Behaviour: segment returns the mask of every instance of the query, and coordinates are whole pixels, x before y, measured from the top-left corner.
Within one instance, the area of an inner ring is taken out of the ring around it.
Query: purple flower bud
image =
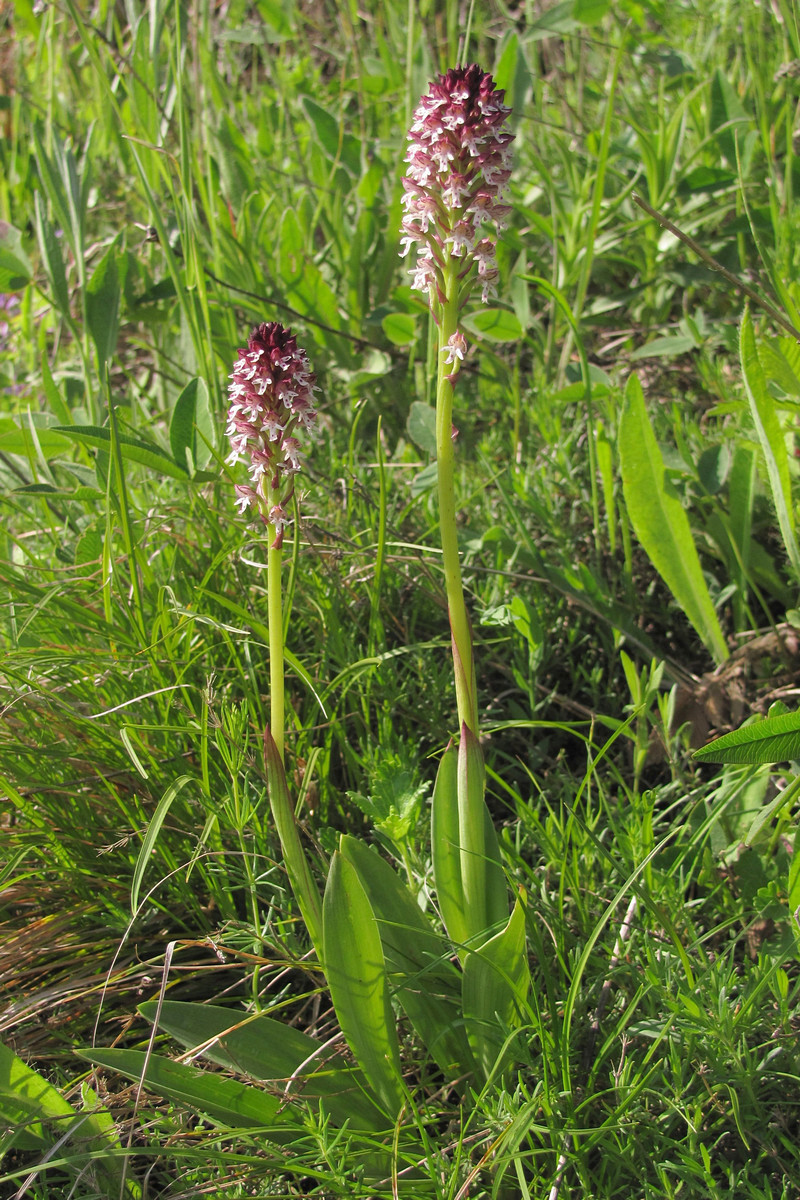
[[[416,245],[418,257],[412,287],[435,297],[443,291],[441,269],[452,258],[459,259],[459,276],[467,275],[474,262],[479,266],[484,302],[496,278],[493,241],[485,237],[479,238],[478,230],[489,220],[502,229],[511,210],[504,200],[510,173],[510,145],[514,136],[503,127],[511,110],[502,104],[504,92],[495,88],[492,77],[474,64],[452,69],[433,83],[415,110],[406,157],[408,172],[404,180],[403,257]]]
[[[275,525],[279,536],[289,518],[283,506],[291,497],[291,478],[301,467],[301,445],[295,434],[301,430],[310,432],[316,415],[314,403],[315,380],[305,351],[297,347],[295,337],[279,323],[269,321],[255,328],[249,337],[247,348],[240,350],[230,380],[227,432],[232,452],[226,461],[233,465],[241,459],[247,461],[251,485],[236,485],[237,504],[242,512],[251,507],[260,511],[266,522]],[[265,516],[265,481],[275,491],[284,478],[288,484],[286,492]]]

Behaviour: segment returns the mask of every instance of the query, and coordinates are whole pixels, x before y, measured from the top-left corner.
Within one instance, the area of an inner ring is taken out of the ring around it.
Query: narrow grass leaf
[[[134,869],[131,887],[131,911],[135,917],[138,910],[141,884],[163,823],[175,798],[185,786],[193,781],[191,776],[184,775],[179,777],[167,788],[158,804],[145,834]]]
[[[405,1097],[400,1066],[399,1047],[379,929],[365,891],[352,864],[338,850],[333,857],[323,902],[323,936],[324,966],[335,1011],[343,1032],[371,1088],[377,1103],[394,1119],[402,1107]]]
[[[740,333],[740,359],[745,387],[751,414],[765,461],[769,483],[784,544],[796,577],[800,580],[800,553],[796,539],[788,455],[774,400],[767,390],[767,382],[759,357],[749,312],[745,311],[742,319]]]
[[[162,475],[186,481],[188,477],[186,469],[177,463],[154,443],[119,433],[117,440],[122,458],[148,467]],[[107,453],[111,450],[111,434],[107,428],[93,425],[54,426],[52,432],[57,432],[78,443],[95,447]]]
[[[723,662],[728,656],[728,650],[703,575],[688,518],[678,496],[666,475],[664,463],[649,420],[641,386],[636,375],[631,375],[627,384],[619,431],[619,447],[624,496],[629,515],[638,539],[686,615],[717,662]]]
[[[505,927],[477,950],[469,952],[465,958],[462,988],[463,1008],[467,1031],[476,1057],[486,1077],[504,1066],[500,1059],[509,1029],[519,1026],[527,998],[530,982],[526,945],[525,915],[522,903],[518,900]]]

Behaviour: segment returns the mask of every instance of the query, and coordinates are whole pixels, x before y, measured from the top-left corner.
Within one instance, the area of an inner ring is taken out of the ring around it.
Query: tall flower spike
[[[485,234],[485,224],[492,221],[498,230],[505,225],[511,207],[505,201],[505,191],[510,175],[512,134],[503,127],[511,110],[503,105],[504,91],[496,89],[491,76],[475,64],[451,69],[434,82],[415,110],[406,157],[408,171],[404,181],[403,255],[416,245],[417,257],[412,288],[428,293],[433,305],[443,301],[446,291],[445,271],[455,259],[459,278],[467,292],[475,276],[481,282],[483,303],[495,294],[497,274],[493,241]]]
[[[251,507],[259,513],[264,523],[273,525],[278,540],[288,519],[284,506],[290,500],[293,489],[292,476],[302,467],[301,446],[297,433],[311,431],[316,415],[314,404],[315,380],[305,351],[298,348],[295,337],[278,322],[261,323],[251,332],[246,349],[241,349],[230,379],[227,433],[232,448],[227,461],[232,466],[242,459],[247,461],[251,484],[236,486],[237,504],[242,512]]]

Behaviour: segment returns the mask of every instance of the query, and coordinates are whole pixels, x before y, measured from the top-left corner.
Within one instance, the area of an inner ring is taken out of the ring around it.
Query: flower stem
[[[458,369],[458,363],[448,364],[442,352],[458,326],[458,283],[455,269],[449,265],[443,273],[448,294],[438,310],[440,318],[436,410],[436,429],[440,528],[447,599],[451,630],[459,726],[465,724],[478,738],[477,694],[471,630],[465,603],[459,556],[454,485],[454,450],[452,436],[452,415],[454,392],[454,379]]]
[[[270,693],[270,728],[282,762],[284,758],[284,644],[281,583],[282,549],[280,536],[273,537],[274,527],[270,525],[270,532],[267,559],[269,651]],[[279,495],[267,481],[264,487],[267,511],[279,502]]]

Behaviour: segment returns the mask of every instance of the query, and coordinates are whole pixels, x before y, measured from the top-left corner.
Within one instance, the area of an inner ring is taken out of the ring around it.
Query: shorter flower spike
[[[265,523],[275,525],[279,537],[289,519],[284,507],[292,495],[292,477],[302,466],[302,447],[296,433],[311,431],[316,415],[314,403],[315,380],[305,351],[298,348],[295,337],[278,322],[261,323],[251,332],[246,349],[241,349],[230,378],[227,434],[232,448],[227,463],[234,465],[242,459],[247,461],[251,485],[236,485],[237,503],[242,513],[251,506],[258,511]],[[281,491],[278,504],[267,505],[266,489],[276,492],[285,480],[287,487]]]

